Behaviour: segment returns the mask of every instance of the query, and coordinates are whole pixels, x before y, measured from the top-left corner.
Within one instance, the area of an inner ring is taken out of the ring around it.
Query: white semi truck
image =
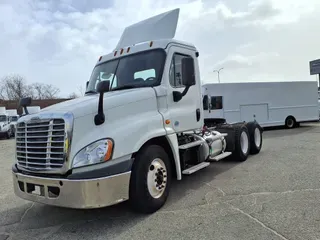
[[[7,113],[9,117],[11,132],[11,136],[14,137],[15,135],[15,130],[16,124],[19,118],[19,116],[17,112],[17,109],[10,109],[5,111],[7,112]]]
[[[11,137],[12,133],[10,125],[10,121],[8,113],[6,111],[6,107],[0,107],[0,138],[2,138],[4,137],[8,139]]]
[[[230,125],[225,123],[207,128],[204,124],[204,118],[201,94],[200,72],[197,59],[199,54],[195,46],[174,39],[180,9],[175,9],[126,28],[115,50],[108,54],[100,57],[88,82],[85,96],[41,109],[40,113],[28,114],[20,118],[17,125],[16,144],[16,157],[12,170],[15,194],[23,199],[46,204],[72,208],[98,208],[112,205],[129,200],[133,208],[139,212],[150,213],[155,212],[165,204],[173,177],[180,181],[183,175],[192,174],[208,166],[213,162],[229,157],[239,161],[246,161],[249,154],[258,154],[262,146],[262,130],[257,122],[242,122]],[[30,104],[31,98],[24,98],[20,103],[24,108]]]

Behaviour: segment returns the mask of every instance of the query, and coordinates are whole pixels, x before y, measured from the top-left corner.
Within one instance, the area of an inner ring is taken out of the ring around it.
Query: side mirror
[[[102,81],[98,83],[97,88],[97,92],[101,93],[100,94],[99,97],[98,108],[98,112],[94,119],[95,125],[100,125],[104,123],[105,121],[105,116],[103,110],[103,97],[104,93],[109,91],[110,89],[110,81]]]
[[[102,81],[98,83],[97,88],[97,92],[102,93],[108,92],[110,89],[110,81]]]
[[[195,73],[194,62],[193,58],[189,57],[187,57],[182,59],[182,77],[183,85],[186,85],[184,86],[189,87],[195,85]]]
[[[177,91],[173,91],[173,98],[174,102],[178,102],[186,95],[188,91],[191,86],[195,85],[195,74],[194,61],[192,57],[186,57],[181,60],[182,75],[182,82],[185,87],[185,89],[181,92]]]
[[[26,107],[31,105],[31,101],[32,101],[31,97],[24,97],[26,98],[21,98],[19,102],[19,106],[23,107],[24,109],[25,114],[28,115],[29,113],[27,109],[28,108]]]

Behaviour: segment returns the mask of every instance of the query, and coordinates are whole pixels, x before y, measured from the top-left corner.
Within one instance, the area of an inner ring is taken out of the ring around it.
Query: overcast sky
[[[320,0],[227,0],[221,1],[207,0],[25,0],[0,0],[0,77],[12,73],[22,74],[30,82],[41,82],[53,84],[61,89],[61,96],[65,96],[82,86],[84,87],[99,56],[107,53],[114,48],[125,26],[177,7],[181,9],[176,38],[194,43],[200,52],[200,62],[202,82],[217,82],[217,75],[211,71],[224,66],[220,76],[222,82],[246,81],[305,80],[316,80],[316,76],[309,76],[309,61],[320,57],[320,33],[319,29],[320,15]]]

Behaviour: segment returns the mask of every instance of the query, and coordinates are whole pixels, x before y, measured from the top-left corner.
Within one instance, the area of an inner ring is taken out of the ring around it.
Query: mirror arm
[[[102,91],[99,96],[98,110],[98,114],[97,115],[96,114],[94,119],[95,125],[100,125],[104,123],[105,121],[105,116],[103,110],[103,97],[104,93]]]
[[[182,93],[178,91],[173,91],[173,98],[174,102],[177,102],[181,100],[187,93],[190,87],[191,86],[187,86],[183,91]]]
[[[23,106],[25,113],[25,115],[28,115],[29,113],[27,109],[27,106]]]

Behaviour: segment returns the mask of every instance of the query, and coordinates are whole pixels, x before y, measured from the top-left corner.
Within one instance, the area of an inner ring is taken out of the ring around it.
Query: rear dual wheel
[[[241,123],[235,125],[235,149],[232,155],[235,160],[240,161],[246,161],[248,157],[249,154],[258,154],[260,151],[262,147],[262,129],[258,123],[254,122],[248,122],[247,124]]]
[[[235,127],[235,149],[233,153],[232,154],[233,159],[239,161],[246,161],[250,152],[250,138],[248,129],[245,124],[236,124]]]
[[[250,154],[258,154],[260,151],[262,147],[262,129],[259,124],[258,124],[255,122],[249,122],[248,121],[247,126],[250,136],[250,142],[251,146],[250,150]]]

